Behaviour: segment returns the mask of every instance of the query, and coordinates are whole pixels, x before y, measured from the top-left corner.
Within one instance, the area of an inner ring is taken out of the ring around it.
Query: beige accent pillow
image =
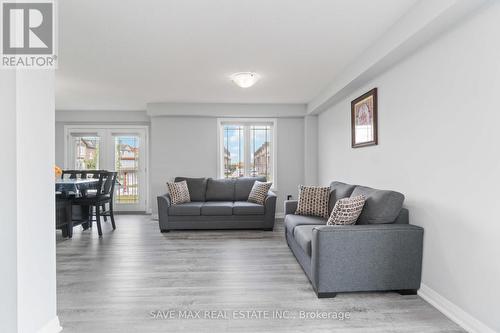
[[[188,188],[186,180],[179,182],[167,182],[167,185],[168,191],[172,200],[172,205],[175,205],[183,203],[191,202]]]
[[[263,205],[269,191],[272,185],[272,182],[265,182],[255,181],[251,191],[247,200],[249,202],[255,203],[258,204]]]
[[[328,218],[328,208],[330,191],[330,187],[326,187],[308,186],[299,185],[299,194],[298,205],[295,214],[297,215],[316,216],[326,218]]]
[[[326,225],[350,225],[355,224],[363,209],[366,199],[364,196],[360,195],[360,196],[339,199],[336,203],[328,220]]]

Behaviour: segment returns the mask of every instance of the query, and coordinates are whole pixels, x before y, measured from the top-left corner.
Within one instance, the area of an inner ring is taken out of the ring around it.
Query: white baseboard
[[[56,316],[42,327],[42,328],[37,331],[37,333],[58,333],[62,331],[62,328],[60,324],[58,316]]]
[[[447,299],[429,287],[424,284],[422,284],[417,294],[437,309],[454,322],[470,333],[495,333],[495,331]]]

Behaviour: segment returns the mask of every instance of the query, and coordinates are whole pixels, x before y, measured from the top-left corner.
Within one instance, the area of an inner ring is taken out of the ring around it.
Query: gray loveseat
[[[186,180],[191,199],[190,203],[172,205],[169,193],[158,197],[159,228],[163,233],[171,230],[190,229],[256,229],[273,230],[275,219],[276,196],[273,192],[269,191],[263,206],[247,201],[250,192],[256,180],[265,181],[264,177],[249,177],[234,179],[190,178],[176,177],[175,182]]]
[[[355,225],[335,226],[326,226],[326,219],[315,217],[294,215],[298,202],[294,201],[285,201],[285,232],[288,245],[310,281],[318,297],[333,297],[339,292],[376,291],[397,291],[403,294],[415,294],[420,287],[421,277],[423,237],[423,228],[409,224],[409,211],[402,207],[404,196],[399,192],[378,190],[368,187],[351,185],[332,181],[329,207],[330,213],[338,199],[362,194],[367,198],[364,208]]]

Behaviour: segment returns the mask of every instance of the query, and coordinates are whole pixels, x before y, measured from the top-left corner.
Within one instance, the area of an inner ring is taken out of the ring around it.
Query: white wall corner
[[[56,316],[47,323],[40,329],[36,332],[39,333],[57,333],[61,332],[63,328],[62,327],[60,324],[60,322],[58,316]]]
[[[431,288],[424,284],[422,284],[418,292],[418,295],[454,322],[470,333],[495,333],[495,331],[468,313],[441,295]]]

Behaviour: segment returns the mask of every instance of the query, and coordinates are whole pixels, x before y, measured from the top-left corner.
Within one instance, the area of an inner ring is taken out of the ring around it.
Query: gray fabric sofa
[[[377,291],[397,291],[403,294],[416,294],[421,282],[423,235],[423,228],[409,224],[409,211],[402,207],[404,196],[399,192],[379,190],[332,181],[329,207],[330,213],[338,199],[362,194],[367,198],[364,208],[355,225],[335,226],[326,226],[327,219],[316,217],[294,215],[298,202],[294,201],[285,201],[285,232],[288,245],[309,279],[318,298],[333,297],[340,292]]]
[[[247,202],[248,196],[256,180],[265,181],[265,177],[248,177],[236,179],[189,178],[176,177],[175,182],[186,180],[191,199],[190,203],[171,205],[171,197],[167,194],[157,197],[160,230],[165,233],[171,230],[192,229],[256,229],[273,230],[275,219],[276,195],[270,190],[263,205]]]

